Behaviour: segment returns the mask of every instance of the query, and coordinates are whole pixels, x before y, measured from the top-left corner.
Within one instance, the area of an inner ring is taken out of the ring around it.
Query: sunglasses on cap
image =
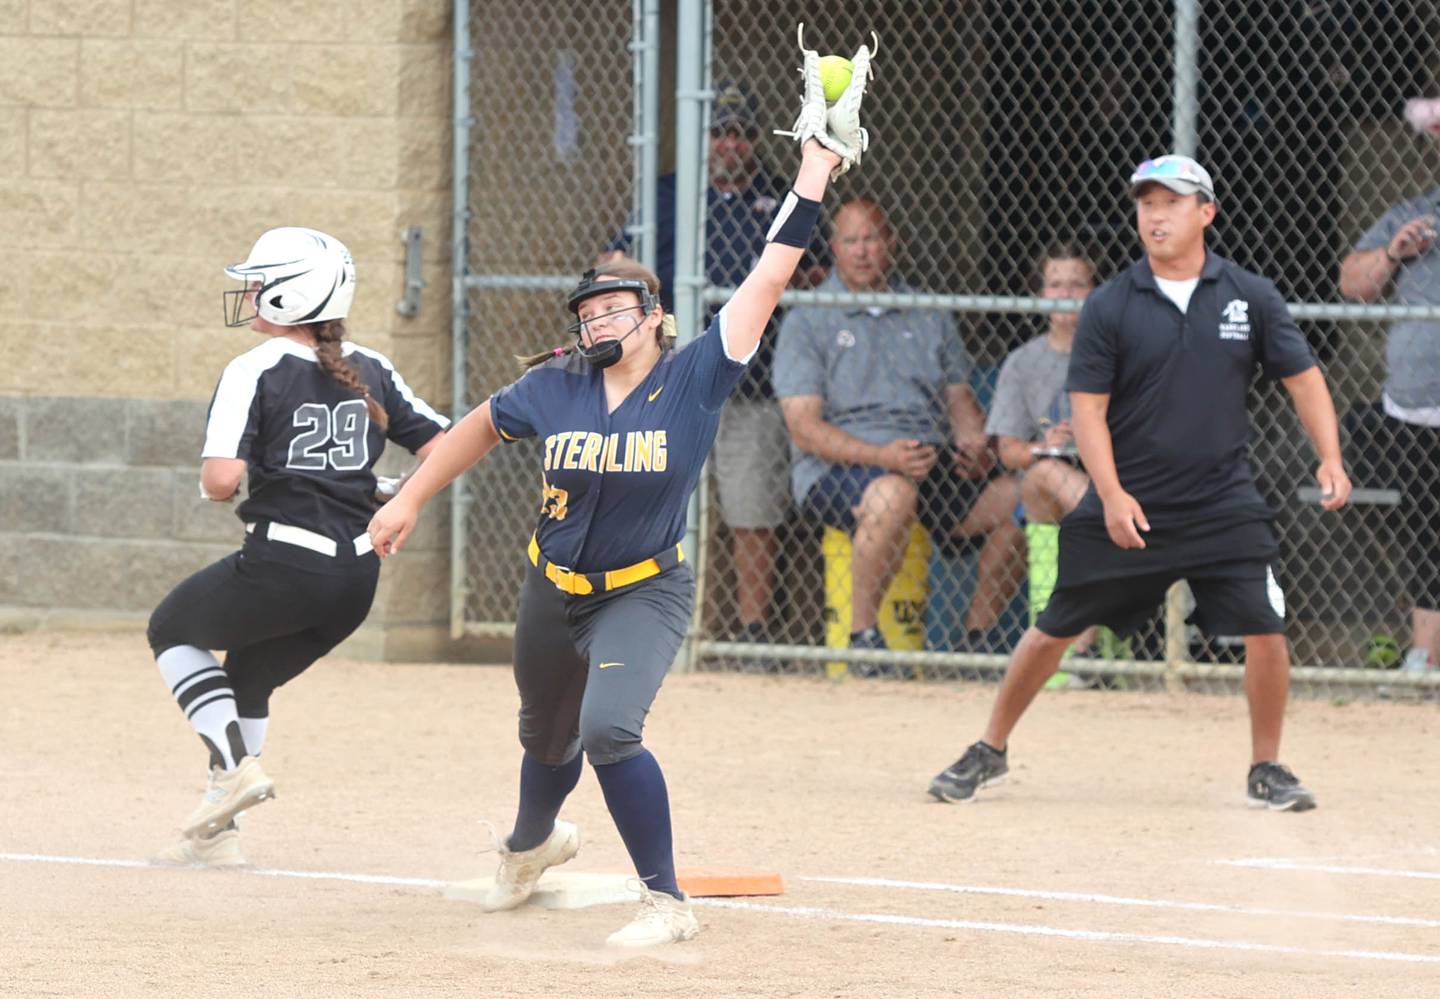
[[[1212,180],[1205,170],[1188,157],[1169,155],[1146,160],[1136,167],[1130,178],[1130,187],[1133,192],[1139,185],[1149,182],[1169,182],[1178,181],[1193,185],[1200,192],[1213,199],[1214,195]]]

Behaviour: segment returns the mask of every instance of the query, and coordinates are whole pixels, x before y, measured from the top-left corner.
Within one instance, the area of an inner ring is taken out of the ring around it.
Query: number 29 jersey
[[[248,463],[248,494],[236,513],[246,523],[264,520],[304,528],[337,541],[350,541],[364,532],[376,508],[374,467],[389,439],[414,453],[450,423],[414,394],[384,354],[344,341],[341,353],[388,415],[388,429],[383,431],[370,419],[366,402],[334,380],[319,363],[314,349],[283,337],[273,337],[227,364],[210,405],[202,458],[241,458]]]

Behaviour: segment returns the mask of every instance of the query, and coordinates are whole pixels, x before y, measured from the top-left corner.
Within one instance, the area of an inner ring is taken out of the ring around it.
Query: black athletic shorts
[[[1051,637],[1063,638],[1077,635],[1093,624],[1103,625],[1122,636],[1134,633],[1151,619],[1171,585],[1181,579],[1188,581],[1197,605],[1189,620],[1208,635],[1255,635],[1281,633],[1284,629],[1284,598],[1269,561],[1238,560],[1207,565],[1057,586],[1035,624],[1038,629]]]

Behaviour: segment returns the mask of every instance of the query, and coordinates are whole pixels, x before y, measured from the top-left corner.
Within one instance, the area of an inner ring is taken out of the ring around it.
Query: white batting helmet
[[[324,233],[304,227],[281,227],[264,232],[252,247],[246,261],[226,267],[224,273],[244,283],[244,288],[225,292],[226,326],[245,326],[256,314],[274,325],[290,326],[345,318],[353,300],[355,285],[355,269],[350,253],[340,241]],[[253,311],[243,316],[247,293],[254,292]]]

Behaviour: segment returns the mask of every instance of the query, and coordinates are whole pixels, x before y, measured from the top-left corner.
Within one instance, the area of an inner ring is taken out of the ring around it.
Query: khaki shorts
[[[716,478],[721,516],[729,526],[748,529],[775,528],[781,524],[789,507],[790,463],[789,438],[778,404],[773,400],[732,399],[723,408],[713,452],[713,466]]]

